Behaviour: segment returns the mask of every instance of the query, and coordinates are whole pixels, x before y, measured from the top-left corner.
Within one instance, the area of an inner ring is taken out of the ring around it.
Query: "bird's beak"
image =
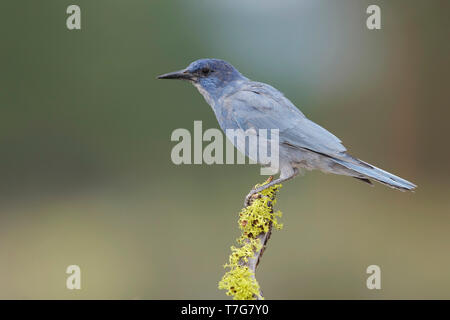
[[[190,73],[185,69],[181,70],[164,74],[157,77],[157,79],[175,79],[188,80],[192,80],[192,74]]]

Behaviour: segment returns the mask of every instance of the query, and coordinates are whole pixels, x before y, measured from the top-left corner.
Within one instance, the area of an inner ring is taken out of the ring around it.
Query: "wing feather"
[[[280,144],[284,144],[301,149],[306,149],[332,157],[348,160],[348,156],[345,154],[346,150],[339,139],[327,130],[306,118],[301,111],[292,104],[281,92],[270,86],[262,83],[250,82],[244,87],[225,98],[223,102],[224,106],[228,109],[233,120],[239,128],[246,130],[252,128],[257,129],[279,129]]]

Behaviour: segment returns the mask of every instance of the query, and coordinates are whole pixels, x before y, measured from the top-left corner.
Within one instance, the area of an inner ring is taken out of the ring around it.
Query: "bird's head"
[[[178,71],[165,74],[158,76],[158,79],[177,79],[190,81],[200,90],[204,90],[212,96],[216,96],[227,86],[234,81],[247,79],[238,72],[231,64],[223,60],[215,59],[201,59],[191,63],[189,66],[184,69]]]

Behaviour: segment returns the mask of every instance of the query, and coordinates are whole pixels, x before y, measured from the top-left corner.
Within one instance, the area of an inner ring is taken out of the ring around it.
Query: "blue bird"
[[[396,189],[403,190],[412,190],[417,186],[406,180],[385,171],[349,155],[341,140],[327,130],[308,119],[298,108],[279,91],[268,84],[252,81],[244,76],[228,62],[217,59],[201,59],[191,63],[188,67],[182,70],[161,75],[157,79],[177,79],[186,80],[192,83],[204,97],[206,101],[212,108],[223,131],[229,129],[256,130],[256,136],[260,129],[279,129],[279,162],[278,166],[280,177],[263,186],[252,190],[246,197],[245,205],[249,204],[253,195],[271,186],[293,178],[299,173],[299,169],[304,168],[310,170],[317,169],[324,172],[350,176],[371,184],[371,179]],[[259,159],[255,159],[259,163],[266,165]],[[237,147],[237,142],[232,140],[233,144]],[[247,148],[244,153],[248,155]]]

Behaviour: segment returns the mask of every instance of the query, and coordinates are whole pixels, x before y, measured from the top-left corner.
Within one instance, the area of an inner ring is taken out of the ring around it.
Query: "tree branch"
[[[237,300],[241,300],[264,299],[262,292],[255,276],[256,270],[269,240],[273,227],[281,229],[282,225],[278,223],[277,217],[281,217],[281,212],[274,212],[273,207],[276,202],[276,193],[282,185],[275,185],[264,190],[252,196],[249,206],[242,209],[239,215],[239,227],[242,231],[241,235],[237,240],[239,247],[232,246],[229,261],[225,266],[228,270],[219,283],[219,289],[223,289],[227,290],[227,294]],[[272,177],[270,177],[263,185],[272,181]],[[255,189],[260,186],[256,184]]]

